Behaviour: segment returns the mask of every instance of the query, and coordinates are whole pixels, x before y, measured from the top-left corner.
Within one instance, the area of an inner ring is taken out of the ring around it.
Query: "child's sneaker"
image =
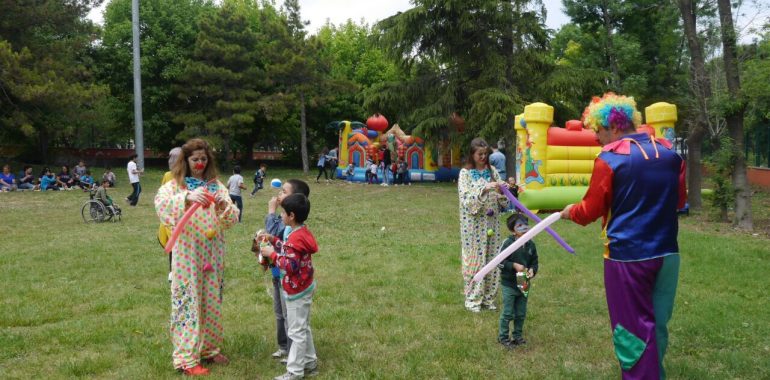
[[[523,345],[527,343],[527,342],[524,338],[518,337],[520,338],[515,338],[512,342],[512,344],[517,346],[519,345]]]
[[[302,379],[305,377],[302,375],[294,374],[290,372],[287,372],[282,375],[276,377],[272,380],[291,380]]]
[[[498,338],[498,342],[504,347],[508,349],[510,349],[514,348],[515,344],[510,340],[506,338]]]
[[[309,363],[305,365],[304,370],[304,376],[307,377],[316,376],[318,373],[318,366],[316,361],[311,362],[313,363]]]
[[[280,349],[270,355],[276,359],[285,357],[288,353],[286,350]],[[270,290],[272,290],[271,288]]]

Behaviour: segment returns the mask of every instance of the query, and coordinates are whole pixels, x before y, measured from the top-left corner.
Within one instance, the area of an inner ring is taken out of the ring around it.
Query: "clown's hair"
[[[627,131],[632,130],[641,124],[641,114],[636,108],[636,103],[633,97],[628,97],[616,94],[612,92],[607,92],[601,98],[593,97],[592,101],[584,110],[582,119],[585,126],[592,128],[594,131],[598,131],[600,126],[608,130],[612,124],[621,131]]]

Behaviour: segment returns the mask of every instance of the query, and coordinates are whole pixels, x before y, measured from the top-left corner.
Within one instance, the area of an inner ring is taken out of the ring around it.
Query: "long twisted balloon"
[[[541,219],[524,206],[517,198],[513,196],[506,186],[500,186],[502,192],[509,200],[513,204],[521,211],[525,213],[528,217],[539,223]],[[570,246],[553,230],[549,227],[544,229],[568,252],[575,255],[575,250]]]

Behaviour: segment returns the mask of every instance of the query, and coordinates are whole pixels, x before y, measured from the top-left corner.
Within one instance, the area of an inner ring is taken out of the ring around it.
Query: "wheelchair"
[[[121,220],[122,211],[118,206],[113,203],[112,205],[106,205],[100,200],[95,198],[96,190],[89,190],[89,199],[81,206],[81,214],[85,223],[99,223],[107,221],[111,221],[115,222]]]

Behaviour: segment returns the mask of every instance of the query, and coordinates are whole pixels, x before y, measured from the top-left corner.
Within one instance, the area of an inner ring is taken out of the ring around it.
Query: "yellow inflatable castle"
[[[553,107],[543,103],[534,103],[525,107],[524,112],[515,117],[515,126],[517,139],[516,154],[516,172],[515,181],[519,190],[519,199],[527,208],[535,210],[559,210],[569,204],[579,202],[586,193],[593,168],[594,160],[601,150],[593,131],[583,127],[582,122],[575,120],[568,121],[564,129],[553,125]],[[674,131],[677,118],[676,105],[660,102],[645,108],[646,124],[639,127],[638,132],[646,132],[657,137],[663,137],[674,143],[675,135]]]

